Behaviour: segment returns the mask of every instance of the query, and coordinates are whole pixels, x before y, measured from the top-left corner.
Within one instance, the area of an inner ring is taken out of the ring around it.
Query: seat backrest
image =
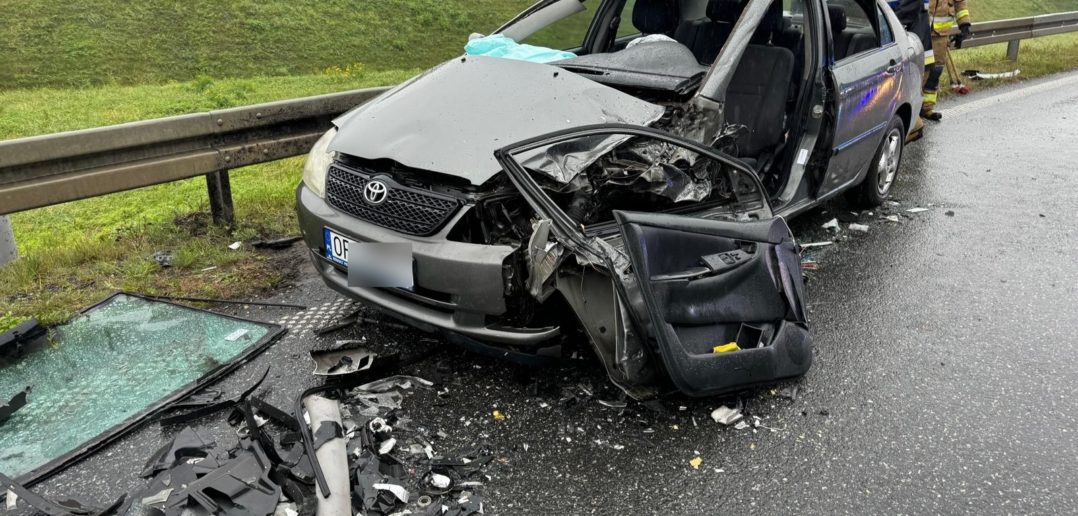
[[[788,93],[791,85],[794,57],[792,52],[786,48],[749,44],[728,86],[725,108],[725,118],[728,123],[747,126],[748,132],[737,139],[739,157],[755,157],[779,144],[785,131],[785,113]]]
[[[637,0],[632,12],[632,22],[635,28],[639,30],[644,34],[658,34],[673,35],[678,28],[680,21],[680,10],[678,0]]]
[[[701,18],[684,22],[678,29],[675,39],[689,47],[700,64],[710,65],[714,61],[732,31],[733,26],[743,9],[746,0],[710,0],[706,9],[706,16]]]
[[[846,57],[852,55],[869,50],[878,46],[875,35],[861,32],[851,33],[846,53]]]

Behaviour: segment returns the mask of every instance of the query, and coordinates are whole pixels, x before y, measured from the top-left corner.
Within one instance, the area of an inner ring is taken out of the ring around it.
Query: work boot
[[[942,118],[942,114],[938,112],[931,108],[922,108],[920,115],[921,118],[927,120],[935,122],[939,122]]]

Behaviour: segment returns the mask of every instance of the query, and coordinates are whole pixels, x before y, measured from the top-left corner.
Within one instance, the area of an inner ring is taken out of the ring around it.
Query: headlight
[[[305,185],[320,198],[324,198],[326,178],[328,169],[335,159],[336,153],[328,151],[329,144],[337,133],[337,129],[333,128],[325,133],[314,145],[308,156],[304,167],[302,179]]]

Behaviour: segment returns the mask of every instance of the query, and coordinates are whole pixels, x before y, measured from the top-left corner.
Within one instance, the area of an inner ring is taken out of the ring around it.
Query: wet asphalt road
[[[373,347],[429,357],[406,371],[430,377],[438,363],[450,366],[448,400],[423,392],[406,398],[405,410],[418,421],[451,434],[435,448],[448,453],[489,438],[498,458],[485,470],[492,478],[483,490],[488,514],[914,513],[1072,513],[1078,511],[1078,358],[1073,350],[1078,327],[1078,227],[1073,220],[1078,204],[1078,73],[979,93],[944,105],[945,122],[930,127],[925,140],[908,149],[894,194],[900,204],[884,211],[901,216],[898,224],[865,214],[855,219],[870,226],[869,234],[851,232],[845,223],[835,245],[809,253],[821,264],[808,285],[816,351],[813,369],[796,383],[800,394],[792,402],[765,389],[739,395],[747,411],[771,429],[737,430],[716,424],[706,415],[722,401],[667,396],[665,415],[632,403],[624,413],[594,401],[618,396],[589,356],[538,373],[455,350],[416,332],[366,325],[319,340],[301,327],[220,385],[234,392],[272,363],[268,399],[284,406],[303,388],[314,384],[306,351],[345,338],[364,338]],[[148,455],[173,431],[152,423],[41,485],[49,496],[77,495],[104,500],[145,484],[135,476]],[[854,220],[837,201],[792,223],[802,242],[832,238],[819,226],[834,216]],[[338,299],[305,268],[306,277],[274,298],[313,305]],[[295,311],[251,308],[232,312],[275,321]],[[209,417],[198,427],[231,444],[230,428]],[[509,416],[500,423],[490,417],[495,408]],[[703,461],[697,470],[688,461],[698,455]],[[916,207],[930,208],[916,215],[904,211]]]

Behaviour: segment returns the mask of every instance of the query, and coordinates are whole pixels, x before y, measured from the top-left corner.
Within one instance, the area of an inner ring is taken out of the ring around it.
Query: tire
[[[865,209],[877,207],[889,198],[901,161],[906,136],[904,123],[901,118],[896,115],[888,125],[883,138],[866,175],[862,182],[847,193],[848,200],[857,207]]]

